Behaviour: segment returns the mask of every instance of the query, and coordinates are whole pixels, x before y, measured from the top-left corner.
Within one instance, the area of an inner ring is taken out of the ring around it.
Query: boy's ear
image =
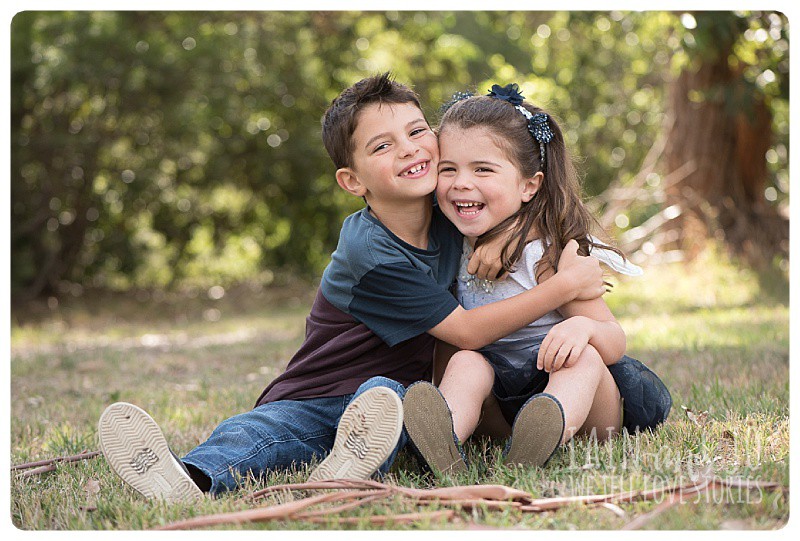
[[[338,185],[343,189],[355,196],[362,197],[366,194],[367,189],[360,181],[355,171],[351,168],[345,167],[337,170],[335,174]]]
[[[524,183],[522,193],[522,202],[529,202],[538,191],[544,178],[544,174],[539,170],[533,177],[523,180]]]

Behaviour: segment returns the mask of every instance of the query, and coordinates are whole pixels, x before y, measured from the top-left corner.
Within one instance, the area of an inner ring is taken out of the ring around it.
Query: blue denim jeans
[[[234,489],[249,475],[257,478],[269,471],[287,469],[325,457],[332,449],[338,423],[345,409],[352,399],[371,388],[381,386],[394,390],[402,399],[405,393],[403,385],[389,378],[373,377],[361,385],[355,393],[341,396],[295,400],[283,400],[264,404],[252,410],[232,417],[222,422],[206,441],[188,453],[181,461],[202,471],[211,481],[210,494],[218,494]],[[378,471],[381,475],[386,473],[394,460],[398,451],[406,444],[407,436],[404,429],[395,449]]]

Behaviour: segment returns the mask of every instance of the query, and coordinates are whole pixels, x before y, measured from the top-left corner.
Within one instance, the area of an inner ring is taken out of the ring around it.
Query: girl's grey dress
[[[536,368],[536,359],[540,345],[551,328],[565,319],[558,311],[551,311],[525,327],[479,350],[493,367],[495,374],[493,392],[510,424],[518,410],[534,393],[542,392],[548,381],[548,374]],[[456,298],[466,310],[509,298],[536,287],[535,266],[543,255],[544,246],[541,240],[535,240],[528,243],[515,267],[505,280],[493,282],[479,279],[467,272],[467,266],[472,250],[465,238],[455,290]],[[661,381],[640,362],[624,356],[618,363],[609,367],[619,387],[627,408],[628,402],[641,402],[642,398],[654,391],[661,405],[658,412],[648,412],[647,421],[635,412],[625,413],[624,426],[635,419],[637,428],[643,428],[643,424],[653,425],[665,419],[671,405],[669,394]],[[594,248],[589,254],[619,273],[632,276],[642,275],[642,269],[609,250]],[[626,397],[625,389],[634,388],[637,395],[643,390],[645,395],[630,398]],[[648,381],[620,381],[620,378],[639,379],[644,375]]]

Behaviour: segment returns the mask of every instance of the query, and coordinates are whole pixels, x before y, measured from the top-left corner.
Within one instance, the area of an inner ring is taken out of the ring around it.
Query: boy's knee
[[[672,405],[672,398],[666,386],[656,374],[636,359],[625,356],[615,364],[608,367],[624,401],[624,411],[623,426],[630,432],[655,428],[667,419]]]
[[[400,383],[390,378],[382,376],[375,376],[362,383],[355,393],[356,395],[375,387],[386,387],[394,391],[402,398],[405,393],[405,387]]]

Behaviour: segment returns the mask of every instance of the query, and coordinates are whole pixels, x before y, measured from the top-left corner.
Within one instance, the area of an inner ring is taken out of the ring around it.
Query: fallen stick
[[[367,517],[331,517],[327,518],[319,517],[313,517],[307,520],[313,523],[325,523],[334,522],[340,524],[358,524],[359,522],[366,521],[375,524],[384,524],[389,522],[402,523],[414,522],[425,519],[435,520],[443,518],[450,520],[455,515],[455,511],[451,510],[438,511],[426,513],[413,513],[394,515],[375,515]]]
[[[532,498],[530,494],[524,491],[501,485],[468,485],[466,486],[459,486],[428,489],[414,489],[402,487],[397,487],[399,492],[414,498],[424,500],[465,500],[482,499],[498,501],[530,501]]]
[[[16,476],[19,478],[25,478],[57,470],[57,464],[51,464],[31,469],[23,471]]]
[[[446,510],[429,513],[412,513],[401,515],[380,515],[367,518],[359,517],[331,518],[332,514],[362,506],[366,503],[396,495],[409,499],[411,504],[422,505],[435,504],[466,508],[485,507],[489,509],[511,508],[526,512],[553,511],[569,505],[578,504],[603,506],[621,516],[625,513],[615,504],[636,501],[653,501],[667,494],[667,499],[650,512],[628,523],[629,528],[638,528],[677,503],[715,487],[738,487],[752,489],[787,489],[778,483],[702,477],[697,480],[683,485],[673,485],[645,491],[639,490],[607,494],[550,498],[534,498],[527,492],[500,485],[477,485],[423,489],[416,489],[385,484],[375,481],[337,480],[308,483],[277,485],[259,491],[249,496],[251,500],[264,495],[281,491],[310,490],[343,491],[326,493],[282,504],[243,511],[199,517],[166,525],[159,529],[184,529],[258,521],[279,520],[304,520],[312,522],[325,522],[336,521],[350,524],[365,520],[381,523],[391,520],[407,522],[427,518],[453,517],[456,510]],[[313,511],[304,511],[314,504],[353,500],[335,507]]]
[[[200,528],[225,524],[241,524],[251,522],[256,522],[291,519],[295,515],[316,504],[340,500],[356,499],[365,496],[364,491],[357,493],[329,493],[313,496],[290,502],[262,508],[201,516],[167,524],[155,529],[162,530],[175,530]],[[371,491],[365,495],[372,495]]]
[[[91,452],[85,451],[76,455],[66,456],[50,459],[20,464],[19,465],[11,466],[11,472],[16,471],[52,465],[62,462],[74,462],[93,458],[103,453],[97,451]]]
[[[668,510],[677,505],[684,502],[691,495],[680,493],[672,493],[668,499],[660,503],[651,511],[637,517],[623,526],[621,530],[637,530],[642,528],[656,518]]]
[[[391,493],[387,492],[377,493],[363,498],[356,501],[329,508],[313,511],[304,512],[294,516],[293,519],[302,520],[308,519],[314,517],[325,515],[337,514],[347,510],[355,508],[371,502],[386,498]]]
[[[481,507],[492,510],[510,508],[518,508],[522,506],[521,502],[511,501],[497,501],[481,499],[475,500],[418,500],[416,503],[420,505],[442,505],[460,507],[469,509],[473,509]]]
[[[394,487],[376,481],[368,480],[327,480],[323,481],[275,485],[262,489],[243,497],[244,500],[254,500],[271,493],[285,491],[344,489],[390,489]]]
[[[531,495],[524,491],[501,485],[473,485],[424,489],[417,489],[386,484],[369,480],[330,480],[311,483],[304,483],[277,485],[260,490],[250,495],[245,499],[255,499],[276,491],[295,490],[362,489],[384,489],[416,499],[435,500],[464,500],[468,499],[507,500],[520,500],[527,501],[531,499]]]
[[[602,502],[596,505],[596,507],[606,509],[610,511],[616,515],[621,518],[627,518],[627,513],[621,508],[617,505],[612,503],[606,502]]]
[[[544,498],[532,500],[518,509],[523,511],[538,512],[555,510],[569,505],[580,504],[619,503],[637,501],[650,501],[666,494],[671,494],[677,492],[683,494],[695,494],[702,490],[706,490],[711,483],[709,479],[704,479],[685,485],[674,485],[648,491],[631,491],[619,493],[589,495],[583,496],[572,496],[552,498]]]

